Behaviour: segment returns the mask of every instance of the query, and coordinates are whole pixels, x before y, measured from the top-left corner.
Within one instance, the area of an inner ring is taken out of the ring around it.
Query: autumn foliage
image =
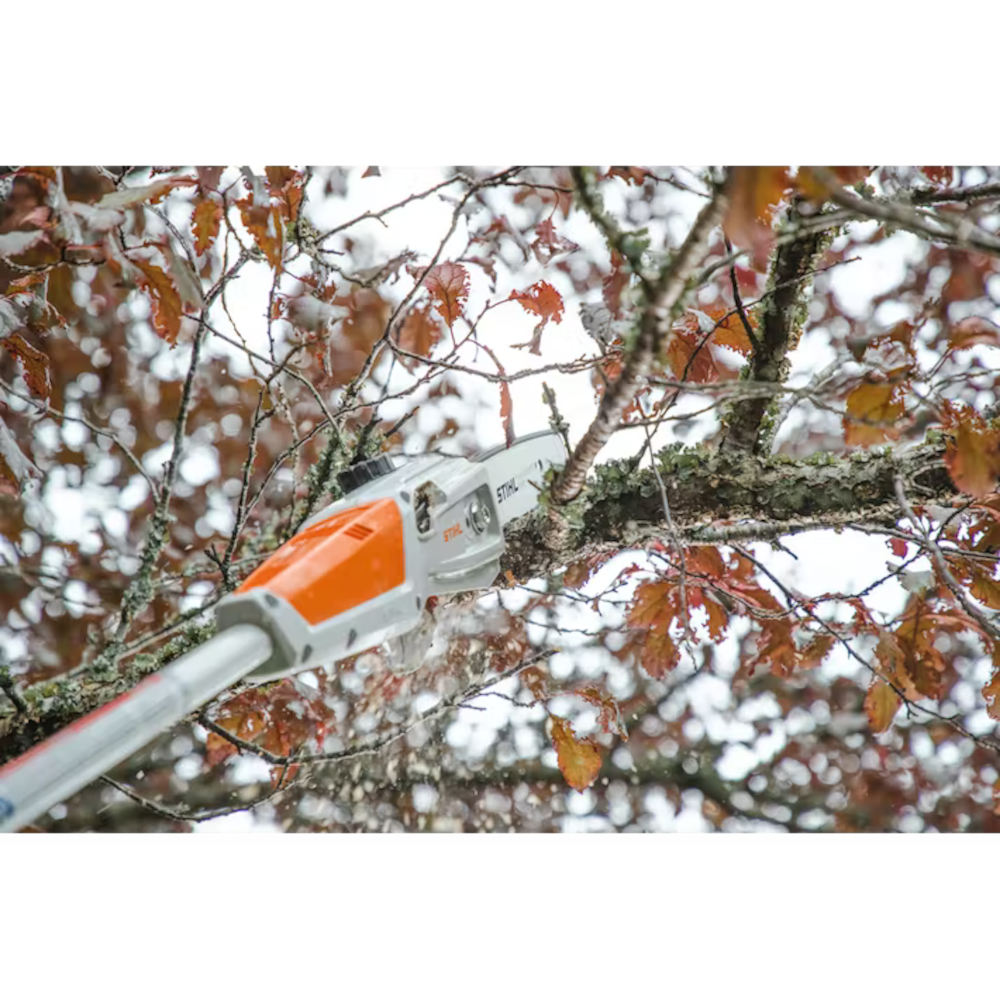
[[[0,764],[206,638],[214,605],[339,490],[336,473],[360,459],[438,451],[466,457],[550,425],[567,434],[571,452],[589,426],[604,434],[600,451],[580,499],[559,506],[543,481],[543,510],[511,530],[512,552],[493,588],[429,606],[435,640],[414,672],[397,671],[383,649],[317,671],[227,693],[115,774],[148,804],[87,789],[57,828],[177,828],[243,808],[286,829],[517,829],[652,828],[657,795],[710,828],[999,829],[1000,723],[1000,238],[994,226],[1000,176],[986,169],[941,167],[515,168],[423,176],[397,191],[389,168],[221,167],[56,168],[8,167],[0,178],[0,747]],[[921,240],[888,288],[874,286],[864,268],[903,231]],[[718,210],[695,266],[672,275],[680,240],[706,211]],[[436,212],[441,232],[403,226],[411,205]],[[673,277],[682,293],[668,311],[656,304]],[[652,335],[651,361],[637,370],[638,343]],[[611,402],[624,400],[611,427],[600,422]]]

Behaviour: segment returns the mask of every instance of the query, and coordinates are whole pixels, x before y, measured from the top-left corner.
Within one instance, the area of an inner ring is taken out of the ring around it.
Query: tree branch
[[[815,232],[777,249],[770,269],[768,283],[775,293],[768,297],[759,340],[752,355],[746,382],[784,383],[789,369],[787,355],[797,344],[805,317],[805,309],[811,284],[800,280],[805,273],[812,271],[827,242],[824,232]],[[765,417],[770,400],[761,397],[740,400],[733,405],[726,432],[721,445],[722,450],[758,454],[767,454],[771,439]],[[788,221],[795,223],[797,216],[793,207],[789,211]]]
[[[647,373],[679,313],[694,269],[703,258],[711,233],[721,222],[729,202],[727,192],[717,189],[708,205],[703,208],[683,244],[665,267],[656,281],[650,284],[646,302],[641,314],[637,342],[626,354],[623,368],[619,377],[605,392],[596,416],[553,485],[552,498],[558,504],[566,504],[578,496],[583,488],[587,475],[597,455],[618,427],[623,414],[640,387],[640,381]],[[640,271],[640,280],[647,284]]]
[[[927,444],[901,456],[865,451],[846,457],[823,455],[804,461],[701,449],[665,449],[656,456],[665,486],[673,522],[685,544],[724,543],[729,540],[773,538],[803,530],[844,527],[853,521],[878,522],[892,530],[901,514],[895,495],[893,475],[901,468],[911,482],[919,480],[922,502],[943,502],[956,493],[943,464],[943,445]],[[557,544],[547,547],[549,516],[541,510],[510,526],[501,568],[520,580],[543,576],[596,550],[642,545],[649,538],[669,537],[656,477],[650,469],[633,470],[624,460],[601,464],[587,491],[569,511],[572,528]]]

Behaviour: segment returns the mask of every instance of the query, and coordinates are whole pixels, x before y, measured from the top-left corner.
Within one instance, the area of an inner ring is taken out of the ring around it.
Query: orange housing
[[[342,511],[300,532],[282,546],[242,583],[237,594],[264,587],[271,593],[287,600],[310,625],[316,625],[391,590],[404,582],[406,570],[402,517],[395,501],[389,497]]]

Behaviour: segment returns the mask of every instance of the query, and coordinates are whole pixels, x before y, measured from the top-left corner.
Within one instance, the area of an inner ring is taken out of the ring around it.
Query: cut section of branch
[[[685,293],[689,287],[689,278],[704,256],[711,233],[720,223],[728,205],[728,195],[722,190],[717,190],[708,205],[702,210],[684,242],[649,289],[641,316],[637,341],[628,353],[620,376],[605,392],[597,415],[579,442],[553,487],[552,496],[557,504],[565,504],[577,497],[583,488],[587,474],[598,454],[618,427],[622,416],[640,387],[640,380],[647,374],[683,304]]]

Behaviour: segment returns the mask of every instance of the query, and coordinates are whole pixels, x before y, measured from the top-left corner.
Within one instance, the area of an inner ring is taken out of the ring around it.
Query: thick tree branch
[[[919,484],[922,502],[943,501],[956,493],[942,463],[943,445],[927,444],[899,457],[885,452],[858,452],[846,458],[823,454],[801,462],[779,457],[768,459],[701,448],[686,450],[666,449],[657,456],[674,524],[685,544],[773,538],[803,530],[844,527],[854,521],[877,522],[892,530],[901,514],[895,494],[894,476],[900,469],[910,482]],[[502,567],[519,580],[543,576],[582,557],[585,552],[642,545],[649,538],[669,537],[656,477],[650,469],[631,470],[626,462],[610,462],[600,466],[585,495],[565,511],[573,528],[553,546],[546,546],[548,518],[543,510],[510,527]]]
[[[704,256],[711,233],[720,224],[728,205],[728,194],[718,189],[709,203],[700,213],[686,239],[652,286],[641,314],[637,342],[626,354],[624,366],[619,378],[604,393],[597,415],[583,436],[552,488],[552,498],[558,504],[565,504],[577,497],[583,488],[587,475],[597,455],[618,427],[623,414],[640,387],[640,381],[648,372],[682,306],[692,273]]]
[[[770,269],[768,285],[776,291],[767,300],[759,341],[755,346],[747,375],[746,382],[784,383],[790,367],[786,356],[796,346],[805,317],[806,305],[811,284],[800,280],[803,275],[813,270],[826,244],[825,233],[815,232],[777,249]],[[733,406],[726,433],[721,446],[724,451],[764,454],[768,453],[771,438],[764,418],[770,401],[763,397],[738,400]],[[796,221],[794,208],[789,211],[789,221]]]
[[[856,217],[877,220],[908,231],[928,240],[953,243],[963,248],[995,256],[1000,255],[1000,238],[982,228],[963,215],[954,223],[928,211],[921,212],[909,206],[886,200],[871,200],[863,198],[843,188],[829,171],[822,168],[814,168],[817,177],[828,189],[828,196],[835,204],[852,212]],[[924,202],[932,200],[925,197]]]

